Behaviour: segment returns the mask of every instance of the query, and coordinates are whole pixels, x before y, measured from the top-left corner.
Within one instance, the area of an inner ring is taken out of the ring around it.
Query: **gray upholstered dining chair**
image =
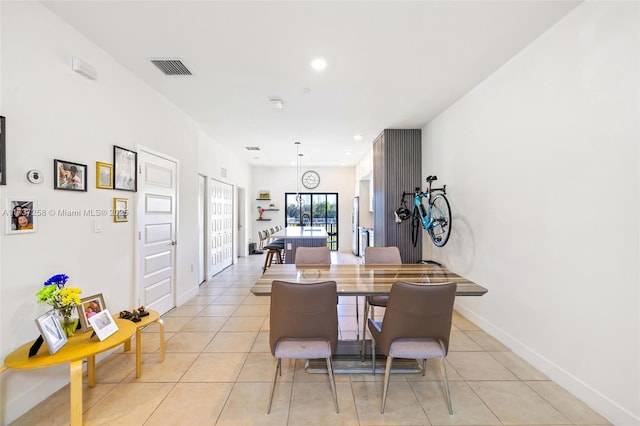
[[[386,264],[397,265],[402,263],[400,253],[398,248],[394,246],[378,247],[371,246],[365,248],[365,265],[375,264],[379,265]],[[360,350],[362,359],[364,359],[365,353],[365,347],[367,320],[369,314],[369,310],[371,310],[371,317],[374,318],[374,306],[385,307],[389,296],[383,295],[378,295],[374,296],[366,296],[364,302],[364,311],[362,337]]]
[[[295,254],[295,265],[305,265],[312,264],[327,265],[331,263],[331,258],[329,249],[326,245],[321,247],[297,247]]]
[[[281,359],[308,359],[325,358],[336,412],[339,412],[336,390],[331,358],[336,350],[338,339],[338,321],[336,301],[337,295],[336,281],[331,281],[307,284],[292,283],[281,281],[272,281],[269,340],[271,352],[278,359],[269,401],[268,414],[270,412],[277,379],[281,372]]]
[[[387,356],[382,399],[381,412],[384,413],[390,372],[393,358],[405,358],[422,359],[423,376],[426,370],[426,359],[441,358],[449,413],[453,414],[445,361],[448,351],[456,287],[455,283],[427,285],[398,281],[392,285],[383,321],[368,320],[368,326],[372,336],[372,369],[375,376],[375,349],[377,345],[381,352]]]

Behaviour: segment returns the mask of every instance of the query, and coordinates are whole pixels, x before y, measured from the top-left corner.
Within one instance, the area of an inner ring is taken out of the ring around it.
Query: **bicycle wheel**
[[[416,247],[418,239],[419,238],[422,225],[422,221],[418,209],[414,207],[412,210],[412,215],[411,219],[412,227],[412,242],[414,247]]]
[[[444,246],[447,242],[449,238],[451,230],[451,212],[448,200],[443,194],[437,194],[432,199],[430,203],[432,218],[433,222],[431,227],[427,230],[434,245],[438,247]]]

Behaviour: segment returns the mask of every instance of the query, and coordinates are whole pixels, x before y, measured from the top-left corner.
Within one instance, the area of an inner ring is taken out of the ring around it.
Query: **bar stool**
[[[263,274],[272,263],[275,254],[277,257],[277,262],[281,264],[283,263],[282,251],[284,250],[284,243],[271,242],[263,247],[267,250],[265,259],[265,263],[263,267]]]

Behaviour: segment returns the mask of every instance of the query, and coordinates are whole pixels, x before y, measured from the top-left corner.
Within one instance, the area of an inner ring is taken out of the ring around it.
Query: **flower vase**
[[[61,325],[61,326],[67,337],[73,337],[78,325],[79,320],[79,316],[77,312],[76,306],[74,306],[70,308],[67,307],[62,310],[56,310],[58,319]]]

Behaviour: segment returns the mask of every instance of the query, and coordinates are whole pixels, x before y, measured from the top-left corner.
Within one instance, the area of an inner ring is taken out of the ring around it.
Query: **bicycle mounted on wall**
[[[434,245],[438,247],[444,246],[447,242],[449,238],[451,230],[451,212],[449,203],[446,197],[446,185],[440,188],[432,188],[432,182],[437,181],[437,176],[430,176],[426,178],[427,186],[427,190],[423,192],[420,187],[416,187],[413,192],[403,192],[401,202],[401,206],[395,212],[396,216],[402,221],[411,218],[412,228],[412,242],[415,248],[421,228],[427,231]],[[407,207],[405,199],[407,195],[413,196],[413,206],[410,213]],[[427,203],[425,207],[422,200],[426,198]]]

